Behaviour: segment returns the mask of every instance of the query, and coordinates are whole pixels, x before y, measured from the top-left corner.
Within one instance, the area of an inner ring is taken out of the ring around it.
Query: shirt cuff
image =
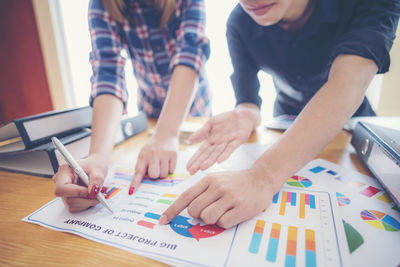
[[[101,95],[106,95],[104,94],[112,95],[119,99],[123,104],[123,114],[127,114],[127,103],[128,95],[126,90],[119,88],[114,85],[110,85],[110,84],[105,83],[103,84],[99,84],[95,86],[93,86],[89,99],[89,103],[92,108],[95,98]]]
[[[370,31],[360,31],[358,32],[351,32],[345,35],[338,43],[333,50],[332,55],[332,62],[339,54],[348,54],[357,55],[374,61],[378,67],[378,73],[384,73],[389,70],[390,62],[390,57],[389,50],[392,45],[393,41],[389,40],[378,33]]]

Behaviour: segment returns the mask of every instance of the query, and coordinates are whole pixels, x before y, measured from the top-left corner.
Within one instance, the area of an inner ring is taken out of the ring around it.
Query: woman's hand
[[[174,137],[164,138],[154,135],[145,145],[141,150],[139,154],[135,169],[135,174],[133,179],[129,190],[129,194],[133,194],[133,193],[139,186],[143,178],[147,174],[151,178],[164,178],[168,176],[168,174],[173,173],[175,169],[177,160],[178,142],[178,137]]]
[[[269,206],[275,193],[279,190],[279,187],[273,184],[273,180],[261,170],[257,170],[257,166],[246,170],[232,172],[223,172],[210,174],[205,177],[198,183],[183,193],[161,216],[159,222],[161,224],[167,224],[183,210],[187,207],[187,210],[190,216],[201,219],[207,224],[215,224],[224,228],[229,228],[256,215]]]
[[[67,165],[61,165],[53,178],[55,185],[55,195],[62,198],[63,202],[70,212],[76,212],[84,210],[92,206],[95,206],[98,202],[96,198],[98,193],[99,193],[106,177],[108,169],[107,161],[96,155],[92,155],[85,159],[79,160],[78,162],[89,178],[89,186],[87,187],[73,170]]]
[[[196,173],[199,170],[204,170],[212,166],[216,162],[220,163],[228,158],[238,146],[246,142],[254,129],[258,126],[260,118],[258,108],[251,107],[251,108],[242,106],[237,108],[232,111],[223,113],[212,118],[198,131],[189,138],[189,143],[196,143],[205,139],[204,143],[201,146],[188,162],[187,167],[188,171],[192,174]]]

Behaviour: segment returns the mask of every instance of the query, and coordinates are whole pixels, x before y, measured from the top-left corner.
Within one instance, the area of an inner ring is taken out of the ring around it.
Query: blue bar
[[[315,209],[315,196],[310,194],[310,208]]]
[[[277,193],[273,196],[273,200],[272,203],[277,203],[278,201],[279,196],[279,192]]]
[[[262,234],[257,233],[253,233],[252,239],[250,244],[249,251],[250,253],[257,254],[258,252],[262,237]]]
[[[159,220],[160,216],[160,215],[154,213],[148,212],[144,214],[145,217],[157,220]]]
[[[285,262],[285,267],[295,267],[296,265],[296,257],[291,255],[286,255]]]
[[[337,175],[337,173],[331,170],[330,170],[328,171],[327,172],[327,173],[333,175]]]
[[[291,197],[291,206],[296,206],[296,196],[297,196],[295,192],[292,192]]]
[[[310,171],[314,173],[318,173],[326,169],[326,168],[320,166],[316,166],[318,167],[315,167],[309,170]]]
[[[268,244],[268,248],[266,256],[266,260],[270,262],[275,262],[276,260],[278,247],[279,243],[279,239],[274,238],[270,238]]]
[[[310,250],[306,250],[306,267],[316,267],[316,254],[315,252]]]

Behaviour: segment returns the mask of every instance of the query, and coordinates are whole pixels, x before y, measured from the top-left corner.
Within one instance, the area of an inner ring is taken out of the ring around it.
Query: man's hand
[[[229,228],[258,214],[270,204],[273,196],[278,190],[272,183],[272,179],[263,175],[262,171],[255,172],[254,168],[235,172],[225,172],[209,174],[198,183],[186,191],[164,212],[160,218],[159,223],[163,225],[168,223],[187,207],[187,210],[190,216],[201,219],[207,224],[215,224],[224,228]]]
[[[187,167],[188,171],[192,174],[196,173],[199,170],[204,170],[212,166],[216,162],[220,163],[228,158],[238,146],[246,142],[252,132],[257,126],[260,119],[258,108],[239,107],[232,111],[223,113],[212,118],[199,130],[192,135],[189,139],[189,143],[196,143],[205,139],[204,143],[201,146],[188,162]]]

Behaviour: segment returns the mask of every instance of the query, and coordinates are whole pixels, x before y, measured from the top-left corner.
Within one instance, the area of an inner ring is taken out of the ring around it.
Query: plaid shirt
[[[199,75],[198,89],[190,110],[191,116],[201,116],[210,115],[211,106],[208,85],[204,70],[204,64],[210,55],[209,41],[205,35],[205,23],[204,0],[177,0],[175,11],[165,28],[159,28],[159,22],[160,12],[156,10],[150,5],[148,0],[126,0],[128,14],[131,20],[125,20],[121,23],[113,19],[105,10],[101,0],[91,0],[88,14],[90,34],[92,43],[92,50],[90,54],[90,60],[93,72],[91,79],[92,86],[90,100],[91,106],[95,97],[104,94],[111,94],[119,98],[126,106],[128,93],[125,85],[124,70],[125,59],[121,54],[121,50],[126,50],[132,61],[134,73],[139,88],[138,93],[138,108],[143,111],[150,117],[158,117],[160,113],[167,94],[173,68],[178,65],[185,65],[195,70]]]

